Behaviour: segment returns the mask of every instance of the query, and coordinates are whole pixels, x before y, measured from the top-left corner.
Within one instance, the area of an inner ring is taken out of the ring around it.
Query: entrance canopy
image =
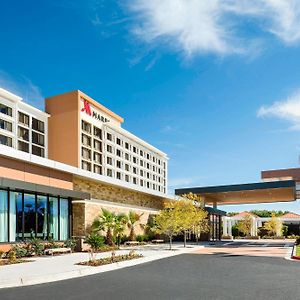
[[[190,193],[196,194],[202,197],[206,204],[217,204],[221,205],[232,204],[251,204],[264,203],[283,202],[296,201],[296,182],[293,180],[281,180],[279,181],[264,182],[256,183],[218,186],[200,187],[184,188],[175,190],[175,195],[181,195]]]

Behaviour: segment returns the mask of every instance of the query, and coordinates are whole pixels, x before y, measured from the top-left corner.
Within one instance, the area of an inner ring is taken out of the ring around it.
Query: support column
[[[228,235],[228,229],[227,231],[228,227],[227,217],[225,216],[222,217],[223,223],[223,235],[226,236]]]
[[[217,202],[215,200],[213,203],[213,208],[216,209],[217,209]]]

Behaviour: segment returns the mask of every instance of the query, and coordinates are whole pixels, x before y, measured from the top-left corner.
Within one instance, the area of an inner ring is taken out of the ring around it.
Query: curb
[[[0,282],[0,289],[7,288],[27,286],[48,283],[53,282],[86,276],[98,274],[111,271],[134,266],[142,264],[149,262],[175,256],[195,251],[195,250],[204,248],[204,246],[199,246],[191,248],[184,249],[180,249],[177,251],[173,251],[170,253],[154,255],[147,257],[137,258],[137,259],[115,263],[97,267],[85,267],[81,269],[60,273],[50,274],[43,276],[32,276],[16,278],[15,280],[4,281]]]

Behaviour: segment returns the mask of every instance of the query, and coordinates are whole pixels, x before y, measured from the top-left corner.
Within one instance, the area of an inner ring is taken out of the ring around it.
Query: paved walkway
[[[232,255],[241,256],[252,256],[275,257],[290,257],[291,250],[295,240],[236,240],[226,243],[213,245],[210,247],[202,249],[198,249],[193,253],[202,254],[218,255],[229,256],[234,256]]]
[[[0,288],[22,286],[50,282],[105,272],[131,266],[172,256],[185,253],[199,249],[204,246],[189,245],[185,249],[182,244],[174,244],[174,250],[170,251],[167,244],[162,245],[150,245],[124,248],[124,249],[116,251],[116,255],[129,253],[130,250],[135,249],[137,253],[143,254],[142,258],[97,267],[81,266],[75,264],[83,261],[87,261],[89,258],[89,253],[76,253],[50,257],[35,257],[28,260],[33,262],[4,266],[0,266]],[[97,254],[97,258],[109,257],[112,252],[106,252]]]

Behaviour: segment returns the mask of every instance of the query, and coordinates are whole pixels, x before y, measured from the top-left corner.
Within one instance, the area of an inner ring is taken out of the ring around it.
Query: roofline
[[[233,192],[253,190],[258,190],[274,188],[285,188],[296,187],[296,181],[292,180],[280,180],[278,181],[263,182],[253,183],[242,184],[226,185],[215,186],[199,187],[183,188],[179,189],[175,189],[175,195],[180,195],[191,192],[196,194],[205,193],[214,193],[229,192]]]

